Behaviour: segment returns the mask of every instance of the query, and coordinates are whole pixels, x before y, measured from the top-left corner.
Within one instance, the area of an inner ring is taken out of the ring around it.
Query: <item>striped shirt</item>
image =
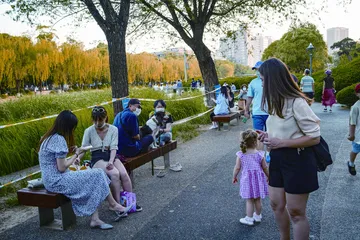
[[[302,89],[302,91],[305,92],[313,92],[313,88],[312,86],[314,83],[314,79],[312,77],[308,76],[304,76],[301,80],[300,85],[301,83]]]

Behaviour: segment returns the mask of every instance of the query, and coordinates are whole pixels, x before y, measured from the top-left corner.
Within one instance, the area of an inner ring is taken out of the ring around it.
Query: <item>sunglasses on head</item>
[[[103,108],[102,108],[97,107],[93,108],[92,112],[99,112],[102,113],[107,111]]]

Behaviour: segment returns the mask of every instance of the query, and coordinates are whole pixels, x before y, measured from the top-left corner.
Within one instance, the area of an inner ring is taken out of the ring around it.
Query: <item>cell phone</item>
[[[79,148],[81,151],[87,151],[93,148],[93,146],[91,145],[87,146],[83,146]]]

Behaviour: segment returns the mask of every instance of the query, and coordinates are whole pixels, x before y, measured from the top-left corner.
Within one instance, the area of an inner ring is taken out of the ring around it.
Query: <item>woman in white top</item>
[[[263,83],[263,94],[262,107],[266,106],[268,110],[269,116],[266,123],[268,132],[258,131],[260,140],[270,149],[270,156],[271,160],[269,170],[269,194],[272,208],[280,231],[281,239],[290,239],[290,218],[292,222],[294,239],[309,239],[309,223],[306,216],[306,207],[309,193],[318,189],[318,184],[316,160],[311,147],[320,142],[320,130],[319,119],[313,112],[307,103],[308,99],[300,90],[296,83],[292,80],[291,76],[284,63],[277,59],[273,58],[264,62],[259,69]]]
[[[93,108],[92,113],[92,119],[94,124],[85,130],[82,142],[82,146],[92,146],[91,153],[91,168],[100,168],[104,170],[111,179],[111,184],[110,186],[114,197],[117,202],[120,203],[121,184],[124,191],[132,192],[132,184],[129,176],[122,162],[116,156],[116,152],[118,149],[118,128],[107,123],[108,119],[107,113],[104,107],[98,106]],[[142,211],[141,207],[138,204],[136,207],[137,211]]]
[[[211,125],[210,129],[215,129],[218,127],[218,123],[213,121],[214,116],[219,115],[225,115],[230,113],[229,103],[228,96],[227,88],[226,86],[222,86],[220,89],[220,94],[218,95],[216,100],[212,98],[212,99],[216,104],[215,109],[214,107],[214,112],[210,114],[210,118],[212,122],[212,127]]]

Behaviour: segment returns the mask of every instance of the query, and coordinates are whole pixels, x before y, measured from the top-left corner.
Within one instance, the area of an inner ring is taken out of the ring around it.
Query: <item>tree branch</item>
[[[130,6],[130,0],[121,0],[119,13],[118,18],[118,20],[120,23],[126,23],[126,26],[124,26],[121,24],[123,28],[124,27],[127,28],[129,18]]]
[[[215,6],[215,5],[217,1],[215,0],[213,0],[211,5],[208,11],[205,16],[206,16],[204,20],[204,22],[205,24],[209,22],[210,19],[213,14],[213,13]]]
[[[138,0],[143,4],[150,10],[159,16],[159,17],[167,22],[175,28],[175,23],[158,11],[149,3],[145,0]]]
[[[117,16],[117,15],[110,1],[108,0],[99,0],[101,6],[105,15],[107,21],[114,22]]]
[[[186,11],[188,15],[191,20],[195,21],[196,19],[194,16],[193,12],[192,12],[190,7],[189,2],[188,0],[183,0]],[[182,14],[182,11],[179,11],[179,13],[181,12]]]
[[[248,2],[243,0],[243,1],[238,2],[234,4],[233,5],[233,6],[228,9],[223,11],[224,12],[212,12],[212,15],[219,16],[225,16],[237,8],[241,6],[242,7],[244,7],[246,2]],[[248,6],[250,5],[245,5]],[[255,7],[254,5],[253,7]]]
[[[95,5],[94,4],[92,0],[82,0],[87,7],[90,13],[94,18],[102,30],[105,32],[107,31],[106,26],[106,22],[99,12]]]
[[[197,0],[193,0],[193,7],[194,11],[193,11],[196,18],[199,16],[197,6]]]

